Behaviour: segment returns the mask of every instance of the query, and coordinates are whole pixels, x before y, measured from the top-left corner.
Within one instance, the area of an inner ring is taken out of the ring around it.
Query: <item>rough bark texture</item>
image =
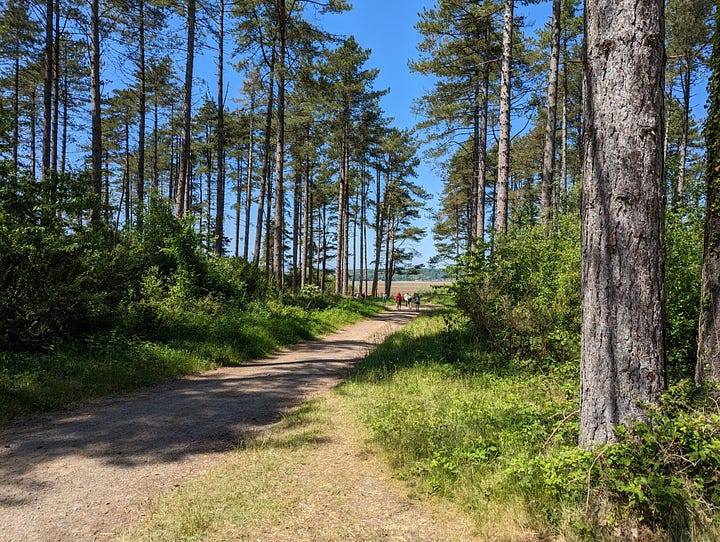
[[[586,5],[586,46],[584,63],[585,157],[582,197],[582,319],[580,444],[585,447],[614,440],[613,425],[643,418],[643,404],[655,402],[665,386],[664,317],[664,250],[663,233],[664,215],[663,164],[663,85],[664,81],[663,4],[660,0],[621,1],[587,0]]]
[[[510,134],[510,116],[512,53],[513,20],[514,0],[505,0],[503,39],[503,49],[500,96],[500,126],[498,148],[497,190],[496,203],[497,207],[496,218],[496,230],[500,233],[506,232],[508,219],[508,194],[509,172]]]
[[[713,45],[710,66],[713,71],[709,86],[709,107],[705,130],[707,163],[706,180],[706,218],[701,293],[701,306],[698,341],[698,350],[696,372],[696,380],[707,378],[720,382],[720,130],[720,37],[716,31],[713,38]],[[716,15],[717,20],[716,27],[720,22],[720,15]]]

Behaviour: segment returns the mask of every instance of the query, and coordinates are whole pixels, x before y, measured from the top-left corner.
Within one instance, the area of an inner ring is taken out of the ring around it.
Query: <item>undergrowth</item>
[[[58,408],[70,403],[159,383],[167,379],[224,366],[236,365],[269,355],[281,346],[329,333],[342,326],[372,315],[382,310],[378,305],[347,300],[333,303],[322,309],[306,309],[301,306],[271,301],[255,301],[242,308],[210,298],[192,301],[146,301],[134,304],[123,313],[123,320],[105,334],[93,333],[45,352],[0,352],[0,419],[9,419],[28,413]]]
[[[429,316],[422,316],[376,349],[357,369],[340,391],[352,400],[377,441],[382,444],[397,475],[418,484],[423,491],[454,500],[472,512],[489,539],[514,540],[518,529],[499,525],[496,512],[503,509],[503,520],[533,531],[538,540],[637,540],[700,541],[718,539],[713,524],[720,498],[720,413],[713,388],[699,388],[686,379],[673,386],[643,424],[618,430],[618,443],[589,451],[578,448],[578,361],[510,358],[484,350],[465,318],[451,309],[442,309]]]

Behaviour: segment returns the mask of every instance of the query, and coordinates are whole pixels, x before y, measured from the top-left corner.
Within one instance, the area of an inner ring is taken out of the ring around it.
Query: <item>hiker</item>
[[[403,298],[400,292],[399,291],[395,297],[396,305],[396,309],[400,309],[402,304]]]
[[[408,309],[410,308],[411,296],[409,292],[406,292],[404,296],[405,305]]]
[[[419,313],[420,303],[420,298],[419,293],[415,292],[413,295],[413,300],[415,307],[415,311],[418,311]]]

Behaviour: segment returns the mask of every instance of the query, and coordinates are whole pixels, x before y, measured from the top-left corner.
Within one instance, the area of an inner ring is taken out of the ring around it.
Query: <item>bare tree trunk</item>
[[[273,256],[274,274],[279,286],[283,288],[284,278],[284,235],[285,231],[284,222],[284,167],[285,145],[285,112],[286,48],[287,14],[284,0],[279,0],[277,6],[278,25],[279,35],[278,46],[279,68],[276,75],[278,89],[277,106],[277,136],[275,174],[275,198],[274,229],[273,234],[274,244]]]
[[[224,250],[225,184],[226,186],[225,171],[225,134],[224,101],[224,26],[225,4],[224,0],[219,0],[218,50],[218,74],[217,97],[218,108],[217,131],[216,137],[217,141],[217,185],[215,227],[215,242],[214,251],[216,255],[223,256]]]
[[[497,208],[496,217],[496,232],[501,233],[507,232],[508,215],[509,154],[510,150],[510,121],[511,87],[512,53],[513,27],[514,0],[505,0],[502,54],[501,85],[500,92],[500,128],[498,146],[498,165],[496,203]]]
[[[54,65],[53,44],[54,30],[54,4],[53,0],[46,0],[46,5],[44,61],[43,104],[43,130],[42,153],[42,177],[45,181],[49,174],[51,167],[51,142],[52,120],[52,92]]]
[[[252,183],[254,144],[254,121],[255,95],[253,91],[251,95],[249,127],[248,160],[246,183],[245,212],[244,240],[243,257],[248,262],[249,250],[250,223],[252,199]],[[238,215],[240,210],[238,206]]]
[[[187,0],[187,43],[185,79],[183,110],[183,118],[181,152],[179,168],[175,207],[177,216],[185,216],[189,209],[190,196],[191,132],[191,118],[194,60],[195,38],[196,4],[196,0]]]
[[[586,48],[584,54],[585,157],[582,194],[582,313],[580,445],[587,447],[615,440],[613,426],[643,418],[645,405],[656,402],[665,387],[664,249],[663,114],[664,67],[663,2],[659,0],[641,0],[632,4],[600,0],[587,0],[586,5]]]
[[[98,226],[102,218],[101,213],[101,199],[103,186],[102,173],[103,166],[102,125],[100,70],[101,62],[99,28],[100,24],[99,15],[99,0],[91,0],[91,60],[90,64],[91,74],[91,123],[92,183],[96,199],[91,214],[91,222],[94,226]]]
[[[692,60],[689,52],[685,59],[685,63],[682,76],[683,106],[681,132],[681,142],[679,152],[679,166],[676,198],[679,200],[683,193],[685,188],[686,169],[689,138],[689,127],[691,82]]]
[[[272,128],[272,116],[274,104],[274,84],[275,56],[276,52],[273,47],[270,64],[268,99],[266,113],[263,149],[262,176],[258,201],[258,209],[253,262],[254,260],[255,265],[259,265],[262,242],[262,234],[264,221],[265,201],[269,192],[270,182],[270,164],[269,166]]]
[[[557,106],[559,59],[561,24],[561,0],[553,0],[552,17],[552,35],[547,97],[547,113],[542,171],[541,204],[540,216],[543,227],[547,230],[550,221],[554,174],[557,122]]]
[[[375,241],[374,268],[373,277],[372,294],[375,298],[379,295],[378,292],[379,272],[382,247],[382,240],[384,236],[384,219],[382,209],[382,200],[381,171],[378,165],[376,172],[376,189],[375,212]]]
[[[137,197],[138,202],[137,217],[137,228],[142,230],[143,224],[143,210],[145,183],[145,136],[146,126],[147,96],[145,36],[145,4],[144,0],[140,0],[138,6],[139,14],[139,54],[138,65],[140,89],[139,104],[138,147]]]
[[[60,53],[61,41],[59,0],[57,0],[54,6],[55,14],[55,44],[53,48],[53,54],[54,58],[53,63],[53,97],[52,134],[51,167],[55,172],[59,171],[58,164],[59,123],[60,95],[60,80],[61,76],[60,69]]]
[[[715,31],[712,40],[712,50],[709,66],[712,71],[709,84],[709,110],[705,128],[706,148],[706,211],[699,328],[696,372],[695,376],[698,382],[706,377],[720,383],[720,113],[720,35]],[[720,28],[720,14],[715,13],[716,28]]]

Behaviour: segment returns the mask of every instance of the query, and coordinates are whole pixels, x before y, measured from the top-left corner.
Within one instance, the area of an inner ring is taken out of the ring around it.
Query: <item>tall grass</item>
[[[138,305],[125,313],[124,319],[110,332],[100,335],[92,333],[79,340],[66,343],[57,350],[42,353],[0,352],[0,419],[10,419],[28,413],[58,408],[69,403],[155,384],[167,379],[224,366],[236,365],[269,355],[281,346],[329,333],[339,327],[372,315],[383,309],[377,305],[347,300],[316,310],[273,302],[252,302],[243,308],[207,300],[199,300],[182,306],[163,303]]]

